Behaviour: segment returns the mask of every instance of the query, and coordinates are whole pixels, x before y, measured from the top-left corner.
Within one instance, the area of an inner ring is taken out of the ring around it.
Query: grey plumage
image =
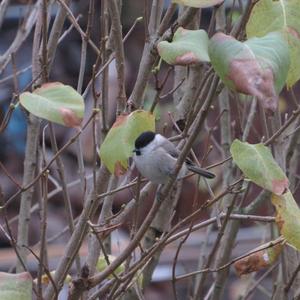
[[[155,134],[152,132],[143,132],[137,139],[135,143],[135,154],[133,157],[137,168],[142,175],[151,181],[155,183],[161,184],[165,183],[174,170],[178,157],[180,153],[173,143],[172,143],[160,134]],[[186,175],[187,171],[189,170],[207,178],[215,178],[214,174],[194,165],[191,160],[187,159],[186,163],[182,167],[178,174],[178,178],[181,178]]]

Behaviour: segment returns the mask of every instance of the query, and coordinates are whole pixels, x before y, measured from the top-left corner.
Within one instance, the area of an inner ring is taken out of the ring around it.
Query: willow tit
[[[174,171],[178,156],[180,152],[176,148],[173,143],[161,135],[150,131],[145,131],[135,141],[135,146],[133,158],[134,161],[138,170],[141,174],[152,182],[158,184],[162,184],[166,183],[169,177]],[[177,178],[181,178],[187,174],[188,170],[208,178],[215,178],[214,174],[196,166],[187,158],[185,162],[180,170]]]

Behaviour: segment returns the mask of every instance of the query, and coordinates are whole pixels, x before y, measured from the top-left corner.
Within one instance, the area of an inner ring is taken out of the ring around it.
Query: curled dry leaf
[[[209,44],[209,53],[213,67],[226,85],[230,88],[238,92],[255,96],[261,103],[268,113],[273,113],[277,108],[279,99],[278,95],[285,83],[289,66],[289,58],[288,47],[283,37],[283,34],[279,32],[273,32],[264,37],[250,39],[243,43],[230,36],[220,33],[216,33],[212,38]]]
[[[257,252],[252,253],[247,256],[242,258],[234,263],[234,266],[236,271],[239,276],[253,272],[259,271],[264,268],[268,267],[274,263],[277,259],[282,250],[283,246],[282,244],[275,244],[273,247],[261,250]],[[260,248],[262,247],[261,245]]]

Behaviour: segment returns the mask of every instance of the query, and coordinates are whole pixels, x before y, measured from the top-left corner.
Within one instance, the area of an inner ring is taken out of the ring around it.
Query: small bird
[[[165,184],[172,172],[174,172],[177,159],[180,153],[176,148],[173,143],[163,136],[150,131],[144,131],[135,141],[135,146],[133,159],[139,172],[150,181],[157,184]],[[207,178],[215,178],[214,174],[196,166],[191,160],[187,159],[186,160],[179,172],[178,177],[179,179],[186,175],[189,170]]]

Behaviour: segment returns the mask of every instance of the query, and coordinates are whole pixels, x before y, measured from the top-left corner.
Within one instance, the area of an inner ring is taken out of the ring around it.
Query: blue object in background
[[[26,135],[27,126],[26,117],[18,105],[13,112],[6,128],[3,135],[4,135],[5,143],[4,152],[8,153],[12,151],[19,155],[23,155],[25,151]],[[31,68],[25,72],[19,75],[18,80],[19,88],[21,92],[25,87],[29,84],[32,79],[31,72]],[[4,112],[6,113],[9,107],[9,103],[4,103],[3,108]],[[23,67],[19,68],[22,69]]]
[[[27,126],[24,113],[21,111],[20,107],[17,107],[14,111],[11,117],[7,127],[4,132],[5,141],[6,145],[6,151],[10,152],[13,151],[20,155],[23,155],[25,151],[26,132]]]

